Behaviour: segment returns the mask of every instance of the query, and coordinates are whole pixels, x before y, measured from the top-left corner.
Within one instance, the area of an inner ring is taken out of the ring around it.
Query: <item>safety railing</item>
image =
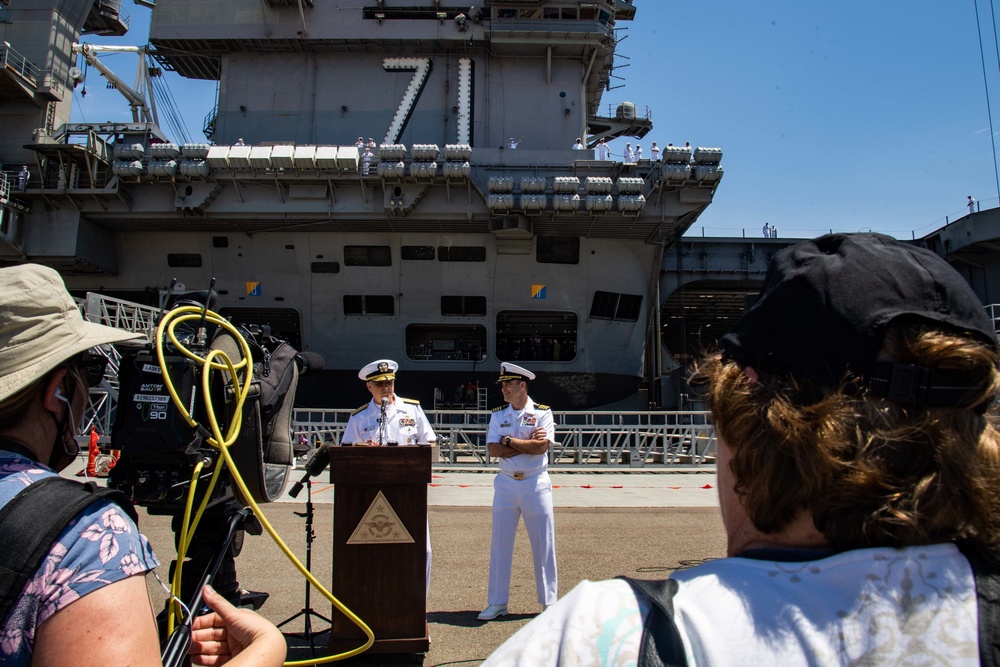
[[[994,332],[1000,335],[1000,304],[990,304],[985,307],[987,314],[991,321],[993,326]]]
[[[33,87],[37,86],[41,73],[38,67],[37,67],[17,51],[4,42],[0,49],[0,66],[7,70],[16,74],[22,79],[27,82]]]
[[[694,466],[714,464],[716,451],[715,432],[707,411],[642,412],[589,411],[585,412],[555,412],[556,442],[549,452],[549,462],[554,465],[578,466],[607,465],[640,468],[661,466]],[[437,435],[438,464],[490,465],[487,447],[489,411],[428,410],[427,415]],[[313,442],[339,443],[352,410],[297,409],[293,415],[293,430],[305,435]]]

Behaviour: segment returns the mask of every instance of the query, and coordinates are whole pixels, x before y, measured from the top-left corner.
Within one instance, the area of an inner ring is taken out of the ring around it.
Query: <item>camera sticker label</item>
[[[137,403],[166,403],[170,400],[168,395],[152,394],[135,394],[133,397],[133,401]]]

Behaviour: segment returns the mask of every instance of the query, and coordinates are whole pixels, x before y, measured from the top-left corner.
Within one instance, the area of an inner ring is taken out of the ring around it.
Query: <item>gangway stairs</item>
[[[158,308],[88,292],[84,299],[75,299],[82,316],[89,321],[144,335],[134,342],[119,343],[118,346],[142,345],[152,341],[155,333]],[[94,348],[97,353],[108,358],[105,376],[99,385],[90,389],[82,432],[88,434],[93,426],[103,439],[110,435],[119,398],[119,387],[118,376],[122,356],[116,345],[106,345]],[[88,436],[78,436],[82,445]]]

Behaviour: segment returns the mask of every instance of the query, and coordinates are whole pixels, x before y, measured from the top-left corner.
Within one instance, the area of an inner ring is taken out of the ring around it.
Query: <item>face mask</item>
[[[48,465],[57,472],[66,468],[76,457],[80,450],[79,444],[75,438],[79,425],[73,412],[71,400],[63,394],[61,388],[56,387],[55,398],[66,404],[67,412],[61,422],[56,419],[56,431]],[[67,374],[80,383],[79,376],[71,369]]]

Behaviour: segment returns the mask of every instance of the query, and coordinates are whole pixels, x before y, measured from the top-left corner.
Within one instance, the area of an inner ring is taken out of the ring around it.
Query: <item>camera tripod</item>
[[[332,624],[332,620],[311,609],[311,583],[306,580],[304,607],[299,611],[276,625],[279,629],[301,616],[304,620],[304,629],[302,633],[284,633],[290,636],[303,638],[308,642],[314,658],[315,656],[314,636],[322,633],[314,633],[312,627],[312,616]],[[311,479],[307,473],[305,480],[307,494],[306,503],[306,509],[304,513],[295,512],[296,516],[305,517],[306,543],[306,569],[311,572],[311,561],[312,543],[316,537],[313,528],[314,507],[311,498]]]

